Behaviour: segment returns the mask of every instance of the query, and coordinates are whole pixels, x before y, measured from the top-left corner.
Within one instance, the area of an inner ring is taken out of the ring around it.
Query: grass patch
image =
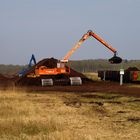
[[[40,96],[35,96],[35,99],[33,98],[31,99],[28,95],[27,97],[27,93],[13,92],[7,91],[5,92],[4,90],[4,92],[0,94],[0,138],[2,138],[2,139],[6,136],[10,136],[7,138],[8,140],[11,135],[11,139],[18,138],[20,138],[21,135],[28,136],[36,136],[40,134],[40,133],[43,135],[47,135],[55,131],[60,131],[63,127],[61,126],[61,122],[57,121],[50,116],[52,115],[47,115],[45,114],[47,113],[43,112],[43,109],[39,102],[35,104],[34,100]],[[44,116],[48,117],[46,117],[44,120]]]
[[[98,73],[92,72],[94,73],[83,73],[86,77],[92,80],[96,81],[100,81],[101,80],[98,76]]]
[[[130,83],[132,84],[128,84],[128,87],[132,88],[132,87],[136,88],[140,88],[140,84],[134,84]]]
[[[59,131],[61,130],[59,124],[55,123],[57,122],[51,122],[53,121],[46,123],[48,122],[44,123],[39,121],[40,122],[30,120],[30,121],[25,122],[24,120],[19,120],[15,119],[13,120],[7,120],[6,122],[4,121],[0,121],[0,136],[8,135],[16,137],[18,137],[22,134],[31,136],[30,135],[32,136],[37,135],[41,133],[43,135],[48,135],[48,134],[53,132],[55,131]]]
[[[76,93],[52,92],[39,92],[31,93],[23,91],[10,90],[8,91],[0,91],[0,139],[5,140],[43,140],[79,140],[101,139],[101,140],[106,139],[112,140],[112,138],[116,139],[122,139],[124,138],[133,139],[136,134],[137,138],[140,136],[139,131],[139,122],[140,110],[139,112],[140,104],[138,98],[126,97],[120,96],[122,95],[99,93],[82,93],[74,94]]]

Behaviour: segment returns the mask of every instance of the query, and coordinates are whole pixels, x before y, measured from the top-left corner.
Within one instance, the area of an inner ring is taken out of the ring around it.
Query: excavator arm
[[[96,34],[90,30],[87,32],[87,33],[82,36],[82,37],[75,45],[64,57],[61,61],[62,62],[68,62],[68,60],[73,53],[81,46],[81,44],[91,36],[93,37],[101,43],[115,54],[114,55],[111,59],[109,59],[110,64],[111,63],[121,63],[122,61],[122,59],[121,58],[116,56],[117,54],[116,48],[115,50],[112,46],[111,46],[108,44]]]
[[[88,39],[90,37],[88,33],[87,33],[82,36],[82,37],[74,46],[64,57],[61,61],[62,62],[68,62],[68,60],[73,53],[79,48],[80,48],[80,47],[84,41]]]
[[[111,46],[108,44],[96,34],[94,32],[90,31],[88,31],[89,35],[93,37],[105,46],[114,53],[117,53],[116,49]]]

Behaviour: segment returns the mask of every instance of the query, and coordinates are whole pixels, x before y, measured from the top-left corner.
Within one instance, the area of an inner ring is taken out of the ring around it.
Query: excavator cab
[[[122,62],[122,58],[118,57],[115,52],[114,55],[114,56],[108,60],[111,64],[118,64]]]

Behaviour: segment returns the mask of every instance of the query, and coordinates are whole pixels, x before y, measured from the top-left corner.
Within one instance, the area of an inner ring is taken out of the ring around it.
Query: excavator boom
[[[62,62],[68,62],[68,60],[73,53],[81,46],[81,44],[91,36],[93,37],[101,43],[110,50],[114,53],[114,55],[110,60],[109,58],[109,62],[114,63],[121,63],[122,61],[122,59],[121,58],[116,56],[117,52],[115,48],[114,48],[110,45],[108,44],[96,34],[90,30],[85,34],[83,36],[75,45],[64,57],[61,61]]]
[[[69,57],[79,48],[80,48],[80,47],[84,41],[88,39],[90,37],[88,33],[87,33],[82,36],[82,37],[74,46],[65,56],[61,61],[62,62],[68,62]]]
[[[94,38],[100,42],[110,50],[114,53],[116,53],[117,52],[115,48],[114,48],[110,45],[108,44],[96,34],[94,32],[90,31],[89,30],[89,35],[94,37]]]

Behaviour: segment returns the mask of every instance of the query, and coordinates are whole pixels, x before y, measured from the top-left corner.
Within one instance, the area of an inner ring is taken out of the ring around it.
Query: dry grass
[[[88,72],[90,73],[83,73],[86,77],[92,80],[96,81],[100,81],[101,80],[98,76],[98,73],[92,72]]]
[[[136,88],[140,88],[140,84],[134,84],[130,83],[132,84],[128,84],[128,87],[132,88],[132,87]]]
[[[119,140],[126,140],[124,139],[132,140],[135,138],[136,140],[140,139],[140,99],[136,98],[128,97],[124,97],[116,95],[111,94],[107,95],[99,93],[88,93],[82,94],[66,93],[54,92],[32,93],[28,93],[24,91],[18,91],[15,89],[5,91],[0,91],[0,139],[5,140],[14,140],[18,139],[23,140]]]

